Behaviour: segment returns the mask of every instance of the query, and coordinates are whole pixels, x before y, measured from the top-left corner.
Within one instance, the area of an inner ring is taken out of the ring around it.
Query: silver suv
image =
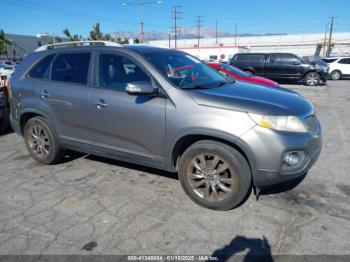
[[[297,93],[281,88],[273,88],[240,82],[231,82],[197,59],[181,51],[142,45],[119,46],[104,42],[85,42],[81,43],[47,46],[28,54],[16,70],[11,81],[11,122],[15,131],[23,136],[29,152],[36,161],[45,164],[52,164],[60,161],[68,149],[120,160],[178,173],[183,189],[193,201],[208,208],[219,210],[227,210],[239,205],[251,191],[252,187],[257,188],[274,185],[304,177],[318,157],[321,149],[321,128],[312,105]]]

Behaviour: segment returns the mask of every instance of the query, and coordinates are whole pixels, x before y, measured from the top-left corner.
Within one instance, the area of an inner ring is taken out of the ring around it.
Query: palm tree
[[[98,23],[96,23],[93,27],[92,31],[90,31],[90,36],[89,40],[105,40],[105,38],[103,34],[100,30],[100,24]]]
[[[70,29],[66,28],[63,31],[64,35],[67,37],[70,42],[80,41],[82,40],[82,36],[77,34],[72,35],[69,30]]]
[[[0,30],[0,55],[4,54],[6,55],[6,59],[8,59],[7,47],[8,45],[12,45],[12,42],[5,37],[5,34],[3,30]]]

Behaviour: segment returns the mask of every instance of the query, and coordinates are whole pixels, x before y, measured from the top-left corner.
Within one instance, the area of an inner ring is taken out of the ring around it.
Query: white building
[[[222,46],[220,47],[230,46],[234,46],[235,44],[241,48],[246,48],[250,52],[289,52],[297,54],[301,56],[312,56],[318,53],[319,55],[323,56],[325,43],[327,48],[328,44],[328,34],[326,40],[324,33],[315,33],[311,34],[276,35],[270,36],[255,36],[237,37],[236,39],[233,37],[218,38],[219,45],[216,42],[216,38],[206,38],[200,40],[200,47],[209,47]],[[331,56],[350,55],[350,32],[344,32],[338,33],[333,33],[331,45],[332,49]],[[196,48],[198,39],[178,39],[177,43],[178,49],[191,48]],[[161,46],[168,46],[169,44],[168,40],[156,40],[154,41],[150,41],[150,44]],[[172,48],[174,45],[173,39],[171,42]]]

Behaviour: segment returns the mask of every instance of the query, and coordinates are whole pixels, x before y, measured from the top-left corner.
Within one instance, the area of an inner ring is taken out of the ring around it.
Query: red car
[[[209,62],[208,65],[213,68],[217,70],[218,72],[227,77],[231,77],[237,80],[242,81],[258,84],[270,86],[275,87],[279,87],[278,83],[269,79],[253,75],[251,75],[241,70],[230,65],[214,62]]]

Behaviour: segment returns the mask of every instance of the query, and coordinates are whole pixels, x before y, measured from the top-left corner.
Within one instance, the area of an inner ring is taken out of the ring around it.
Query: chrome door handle
[[[93,103],[98,109],[100,109],[104,108],[108,106],[108,103],[107,105],[103,99],[101,99]]]
[[[40,90],[39,95],[42,96],[40,97],[44,99],[49,97],[49,93],[45,90],[41,91]]]

